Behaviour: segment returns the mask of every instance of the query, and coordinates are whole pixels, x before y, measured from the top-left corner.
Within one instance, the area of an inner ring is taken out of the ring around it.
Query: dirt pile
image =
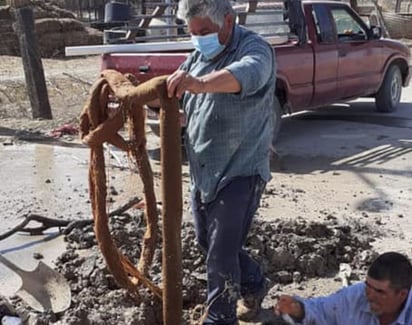
[[[276,295],[283,285],[294,282],[298,284],[303,280],[319,276],[335,276],[341,262],[350,263],[354,271],[352,279],[356,280],[362,274],[372,258],[376,256],[370,248],[372,237],[378,234],[365,225],[357,224],[348,225],[340,224],[332,219],[324,223],[307,222],[302,219],[268,222],[257,219],[248,239],[248,247],[253,256],[264,265],[265,273],[270,282],[272,288],[265,300],[268,305],[272,305]],[[17,297],[12,302],[21,318],[30,320],[30,324],[66,324],[70,325],[105,324],[152,325],[161,324],[161,303],[150,293],[142,289],[139,301],[131,297],[126,290],[119,288],[108,270],[96,244],[92,226],[81,229],[74,229],[66,238],[69,249],[57,260],[57,268],[70,281],[72,293],[72,306],[62,316],[49,313],[38,314],[32,311]],[[182,227],[184,324],[190,324],[195,306],[204,303],[206,295],[205,261],[195,242],[195,233],[191,223],[185,222]],[[141,211],[133,212],[111,218],[110,225],[113,238],[121,251],[136,264],[140,255],[140,244],[145,228]],[[155,283],[161,283],[161,248],[158,246],[150,275]]]
[[[35,20],[35,27],[38,38],[41,57],[49,57],[64,56],[66,46],[70,46],[93,45],[102,44],[102,32],[92,28],[84,26],[82,23],[75,19],[71,18],[44,18]]]
[[[31,1],[35,20],[35,28],[37,36],[40,54],[43,58],[64,56],[64,51],[66,46],[74,46],[102,44],[103,40],[102,32],[86,26],[76,19],[75,15],[69,11],[43,1]],[[19,56],[20,51],[17,37],[15,33],[13,9],[9,6],[0,6],[0,30],[2,30],[2,42],[0,45],[0,55],[8,55]]]

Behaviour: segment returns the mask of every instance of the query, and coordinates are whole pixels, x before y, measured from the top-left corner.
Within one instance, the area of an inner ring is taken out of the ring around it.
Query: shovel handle
[[[9,260],[2,255],[0,253],[0,262],[2,263],[10,269],[16,273],[21,276],[27,273],[28,272],[20,268]]]

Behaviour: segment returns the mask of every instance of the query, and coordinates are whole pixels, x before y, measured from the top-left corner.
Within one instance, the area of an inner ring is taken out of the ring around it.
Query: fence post
[[[358,5],[357,0],[350,0],[350,5],[354,11],[355,10],[357,13],[358,9]]]
[[[33,118],[52,119],[52,115],[49,102],[43,67],[39,52],[37,40],[35,32],[33,10],[26,5],[31,1],[23,0],[12,0],[10,2],[14,9],[16,24],[16,30],[19,41],[21,57],[22,58],[27,90],[31,105]]]
[[[399,13],[401,8],[401,0],[396,0],[395,9],[395,13]]]

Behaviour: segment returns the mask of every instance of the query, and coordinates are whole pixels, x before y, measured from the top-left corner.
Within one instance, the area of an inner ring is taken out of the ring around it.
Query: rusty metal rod
[[[166,81],[158,86],[159,98],[161,103],[160,118],[161,162],[162,183],[161,183],[163,207],[162,212],[163,253],[162,257],[163,285],[163,320],[165,325],[172,325],[181,324],[182,318],[182,264],[181,241],[182,201],[181,140],[180,136],[179,107],[178,102],[176,98],[168,98],[166,87]]]

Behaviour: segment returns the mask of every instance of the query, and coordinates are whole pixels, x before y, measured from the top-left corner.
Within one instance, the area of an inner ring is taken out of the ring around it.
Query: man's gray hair
[[[197,17],[202,17],[200,18],[209,17],[212,21],[212,22],[222,27],[224,22],[225,15],[230,14],[234,15],[234,11],[229,0],[179,0],[178,6],[177,17],[184,20],[188,23],[192,18]]]

